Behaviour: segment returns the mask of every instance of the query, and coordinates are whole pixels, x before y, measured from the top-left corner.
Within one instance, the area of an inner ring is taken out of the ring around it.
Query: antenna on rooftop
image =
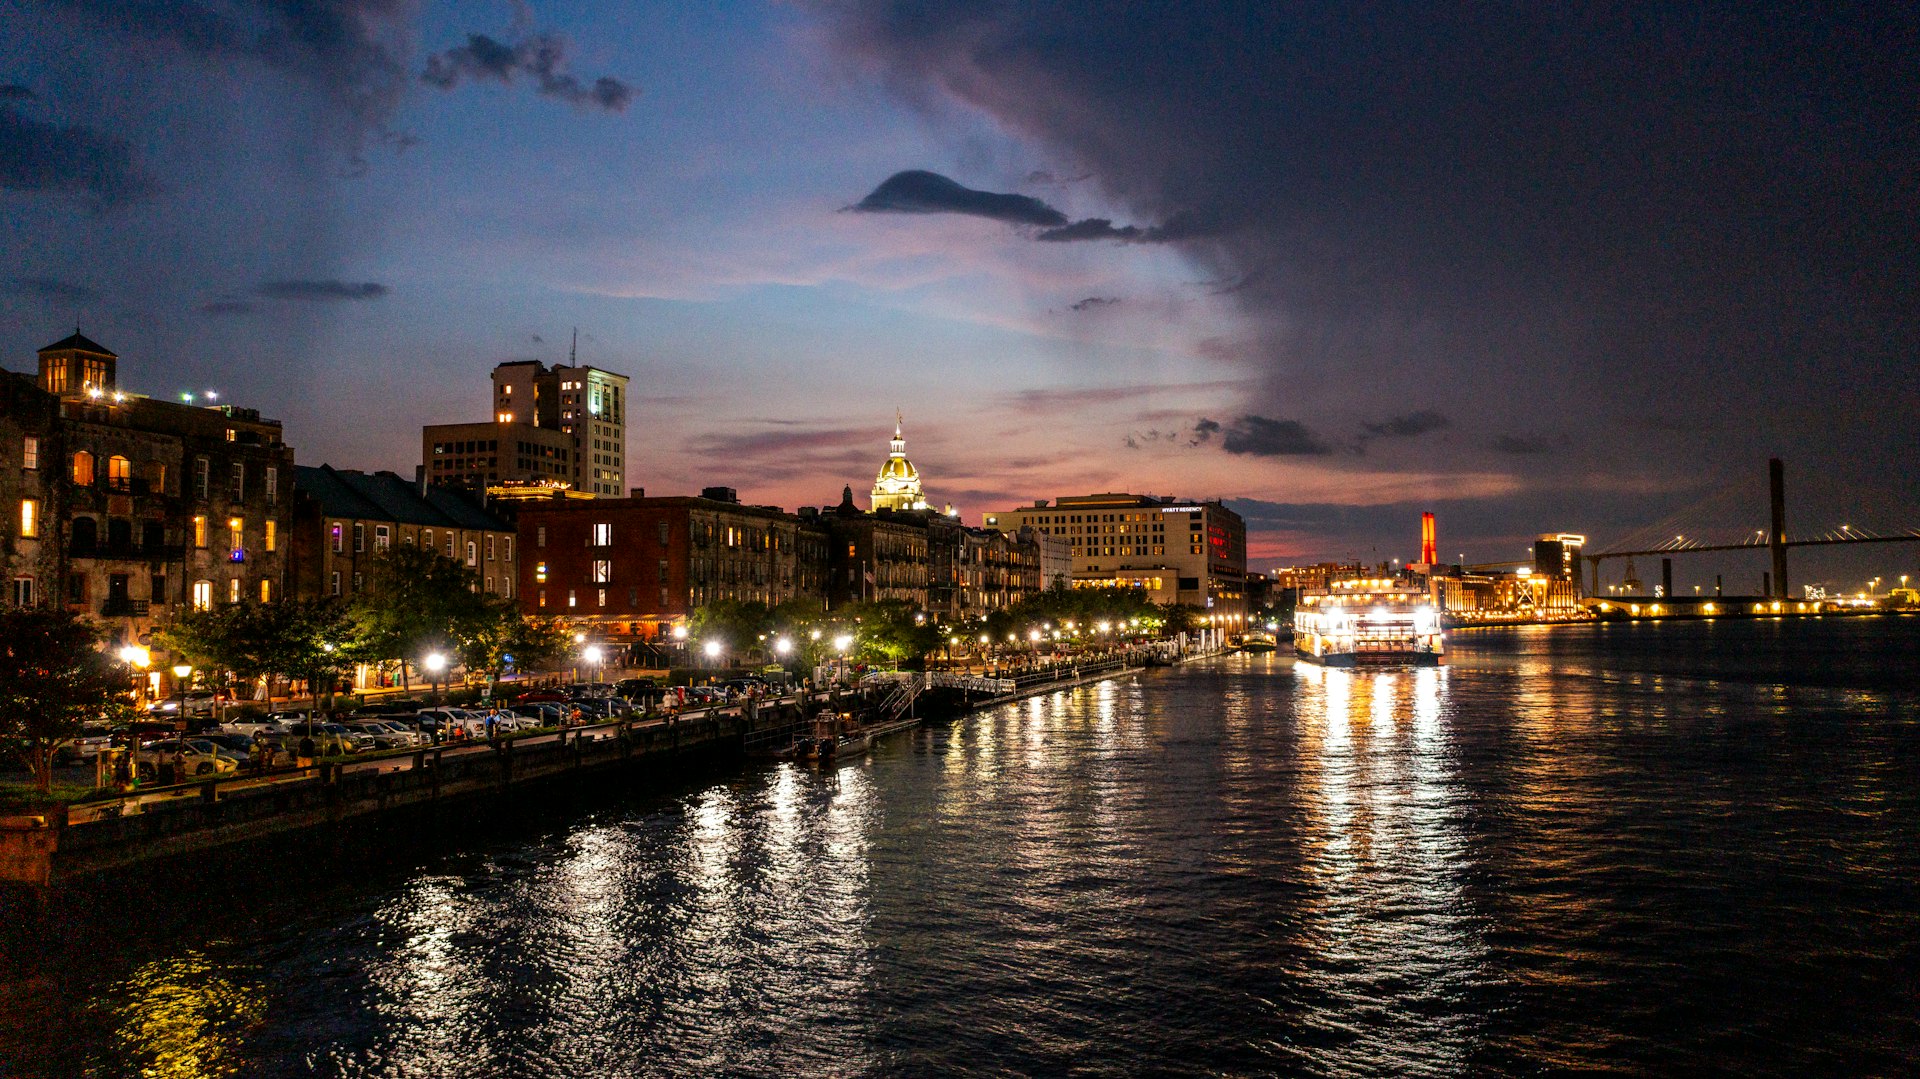
[[[576,325],[572,332],[572,344],[570,345],[569,362],[569,366],[577,366],[577,342],[578,334]]]

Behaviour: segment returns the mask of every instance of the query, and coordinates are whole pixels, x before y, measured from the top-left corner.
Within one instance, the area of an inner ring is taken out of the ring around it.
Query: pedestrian
[[[186,759],[183,747],[175,746],[170,762],[171,782],[176,784],[185,782],[186,776]]]
[[[303,769],[313,767],[316,747],[309,728],[308,733],[303,736],[298,744],[298,767]]]
[[[495,740],[496,732],[497,712],[490,710],[484,719],[485,727],[485,736],[490,742]]]

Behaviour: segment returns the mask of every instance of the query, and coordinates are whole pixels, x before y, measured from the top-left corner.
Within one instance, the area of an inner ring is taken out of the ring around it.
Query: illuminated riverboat
[[[1444,637],[1439,614],[1426,590],[1418,586],[1385,577],[1332,581],[1327,588],[1307,591],[1300,598],[1295,612],[1294,640],[1297,657],[1328,666],[1392,665],[1438,666],[1444,653]]]

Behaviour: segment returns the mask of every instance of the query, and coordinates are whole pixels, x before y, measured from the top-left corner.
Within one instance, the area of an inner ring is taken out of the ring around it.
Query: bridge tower
[[[1772,558],[1772,598],[1784,600],[1790,598],[1786,554],[1786,535],[1783,461],[1777,457],[1769,460],[1769,472],[1771,527],[1768,540]]]

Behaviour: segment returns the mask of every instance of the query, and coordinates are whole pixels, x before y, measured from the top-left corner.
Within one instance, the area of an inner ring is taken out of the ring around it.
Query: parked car
[[[512,699],[513,704],[546,702],[563,703],[569,700],[568,695],[558,690],[547,689],[533,691],[521,694]]]
[[[142,745],[134,756],[137,775],[144,780],[150,781],[158,777],[166,766],[179,757],[189,778],[232,774],[238,770],[238,759],[219,751],[215,744],[201,739],[162,739]]]
[[[245,736],[249,737],[270,730],[279,729],[290,722],[304,721],[304,713],[295,713],[275,712],[263,717],[247,717],[218,724],[211,729],[219,733]]]
[[[91,760],[112,744],[112,729],[103,723],[85,723],[72,741],[59,747],[56,753],[56,760],[70,764],[82,763]]]
[[[368,736],[373,742],[373,749],[411,748],[425,741],[418,733],[377,719],[350,720],[342,725],[351,731]]]
[[[659,687],[655,679],[649,678],[626,678],[614,683],[613,694],[630,699],[645,695],[650,696],[658,694]]]

